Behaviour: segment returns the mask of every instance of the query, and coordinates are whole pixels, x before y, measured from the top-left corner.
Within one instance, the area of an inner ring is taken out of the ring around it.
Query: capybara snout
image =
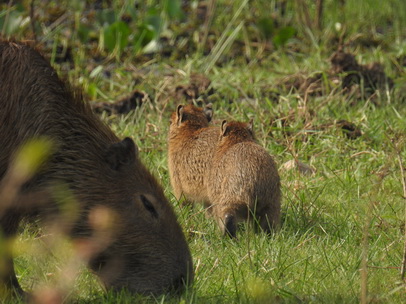
[[[116,238],[107,248],[92,259],[90,266],[101,278],[106,287],[118,290],[123,288],[135,293],[146,294],[158,294],[175,291],[181,291],[193,281],[193,263],[181,229],[179,225],[173,225],[174,214],[172,209],[163,194],[151,193],[147,186],[144,191],[133,194],[129,200],[120,203],[121,208],[113,210],[118,213],[115,217],[114,227]]]

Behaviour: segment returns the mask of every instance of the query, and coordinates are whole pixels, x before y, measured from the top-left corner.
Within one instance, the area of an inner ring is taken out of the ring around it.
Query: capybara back
[[[238,222],[251,218],[258,223],[263,230],[267,231],[279,227],[280,217],[280,204],[281,196],[279,175],[274,161],[267,151],[255,142],[252,127],[252,123],[230,122],[223,121],[219,134],[220,139],[216,148],[208,178],[208,189],[209,199],[212,205],[212,214],[216,219],[223,233],[235,237]]]
[[[176,198],[180,199],[183,195],[188,202],[197,202],[205,204],[208,207],[207,189],[205,179],[206,173],[212,161],[212,155],[217,142],[219,129],[215,127],[210,127],[209,123],[212,117],[212,111],[210,103],[204,108],[200,108],[190,105],[179,105],[176,111],[172,114],[170,128],[168,138],[168,165],[171,183]]]

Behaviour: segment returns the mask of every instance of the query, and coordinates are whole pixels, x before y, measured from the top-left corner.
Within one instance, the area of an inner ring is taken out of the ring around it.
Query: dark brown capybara
[[[269,232],[279,227],[280,223],[281,196],[280,179],[276,165],[270,154],[255,141],[252,123],[230,122],[224,120],[218,134],[220,138],[212,158],[213,160],[206,180],[208,195],[212,208],[212,214],[217,221],[223,234],[236,237],[237,223],[250,218],[255,220],[264,231]]]
[[[92,111],[89,105],[76,94],[58,77],[56,72],[39,52],[24,43],[7,41],[0,44],[0,182],[6,176],[17,149],[29,139],[45,136],[53,142],[56,151],[32,178],[20,188],[19,204],[3,206],[0,196],[0,235],[6,240],[15,236],[20,222],[25,218],[58,217],[58,199],[51,195],[44,204],[32,203],[32,208],[27,208],[32,202],[21,202],[24,198],[37,197],[42,190],[53,189],[53,185],[65,185],[78,203],[78,216],[69,230],[70,236],[75,240],[89,238],[94,232],[88,216],[92,209],[99,206],[107,208],[114,214],[114,233],[111,242],[89,261],[89,267],[99,276],[106,287],[115,290],[126,289],[133,293],[150,294],[160,294],[174,289],[181,290],[185,283],[193,280],[192,260],[186,240],[172,208],[157,181],[140,161],[137,147],[129,137],[121,141]],[[16,292],[20,294],[24,293],[17,280],[11,255],[3,255],[0,277],[0,289]]]
[[[211,104],[206,105],[203,109],[190,104],[188,105],[178,105],[177,110],[172,114],[170,128],[168,136],[168,166],[171,183],[175,197],[179,200],[183,195],[187,202],[192,203],[203,203],[206,207],[210,207],[207,195],[207,189],[204,178],[212,160],[212,155],[218,141],[219,128],[208,126],[213,114]]]

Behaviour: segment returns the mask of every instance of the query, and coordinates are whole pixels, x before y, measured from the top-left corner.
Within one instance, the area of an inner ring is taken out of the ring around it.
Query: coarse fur
[[[275,162],[268,152],[255,142],[252,123],[230,122],[223,121],[219,134],[220,138],[213,157],[213,163],[207,177],[208,198],[212,205],[212,212],[222,232],[232,237],[236,237],[237,223],[252,218],[255,227],[261,227],[264,231],[269,232],[279,227],[280,223],[281,194],[280,185],[280,179]]]
[[[65,185],[78,203],[78,214],[69,232],[73,239],[89,238],[95,233],[87,215],[97,206],[108,208],[115,217],[112,241],[89,261],[90,268],[97,273],[106,286],[113,289],[125,288],[134,293],[163,293],[173,288],[181,288],[186,280],[193,281],[192,259],[184,235],[171,206],[165,197],[161,186],[140,161],[137,147],[129,137],[121,141],[92,111],[90,107],[62,81],[58,77],[56,72],[38,51],[23,43],[3,41],[0,46],[0,181],[4,181],[17,150],[27,141],[34,138],[45,137],[51,140],[55,149],[51,157],[35,176],[22,187],[20,195],[11,206],[4,206],[0,196],[0,234],[6,239],[14,237],[22,218],[55,218],[59,215],[58,202],[51,190],[56,185]],[[15,275],[12,255],[4,255],[0,264],[4,266],[0,271],[0,289],[23,293]],[[34,197],[43,190],[49,190],[51,194],[42,204],[36,204]],[[29,198],[34,201],[23,201]]]
[[[218,136],[219,128],[208,126],[213,114],[210,103],[203,108],[199,108],[193,105],[189,104],[187,106],[179,105],[174,113],[172,113],[168,139],[168,166],[170,175],[170,179],[174,194],[179,201],[183,195],[187,202],[202,203],[209,208],[209,202],[206,189],[205,177],[212,160],[212,156],[218,140]]]

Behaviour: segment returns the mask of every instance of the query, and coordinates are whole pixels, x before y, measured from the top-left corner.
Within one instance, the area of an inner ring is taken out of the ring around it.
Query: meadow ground
[[[184,1],[181,7],[179,1],[162,1],[166,5],[156,5],[156,1],[91,1],[85,6],[79,1],[67,1],[65,7],[53,1],[36,4],[36,35],[59,73],[84,90],[85,97],[100,111],[102,117],[120,137],[131,136],[137,144],[144,162],[162,183],[183,228],[192,253],[196,275],[194,284],[181,297],[132,297],[126,293],[105,293],[93,275],[82,266],[78,276],[68,272],[72,247],[69,242],[29,227],[24,229],[16,244],[16,265],[19,279],[24,288],[36,290],[38,295],[45,294],[47,289],[70,284],[66,299],[81,303],[355,303],[365,300],[374,303],[402,303],[406,302],[405,283],[400,276],[405,240],[405,187],[402,182],[406,159],[406,3],[400,0],[378,3],[372,0],[324,1],[321,29],[317,24],[315,3],[308,1]],[[254,234],[248,225],[242,225],[236,241],[222,238],[213,220],[206,217],[202,206],[184,207],[172,196],[167,164],[167,136],[170,114],[178,104],[194,101],[212,102],[214,111],[214,124],[219,125],[223,119],[247,121],[252,118],[258,142],[273,155],[280,169],[283,197],[281,230],[273,235]],[[21,7],[2,5],[0,17],[2,33],[20,39],[33,38],[30,22],[21,23],[17,29],[3,25],[12,20],[25,20],[29,14],[29,5]],[[331,57],[340,47],[354,55],[361,67],[349,87],[342,89],[349,71],[339,71],[331,64]],[[134,94],[137,108],[124,114],[109,106],[115,101]],[[314,174],[306,175],[294,169],[284,170],[282,164],[296,159],[314,169]],[[127,33],[122,22],[110,31],[128,37],[124,43],[107,29],[118,20],[126,20],[129,29],[146,27],[149,31]],[[382,83],[369,80],[380,73],[370,65],[377,61],[393,84],[385,76]],[[97,21],[92,27],[91,13]],[[371,74],[362,74],[370,68]]]

